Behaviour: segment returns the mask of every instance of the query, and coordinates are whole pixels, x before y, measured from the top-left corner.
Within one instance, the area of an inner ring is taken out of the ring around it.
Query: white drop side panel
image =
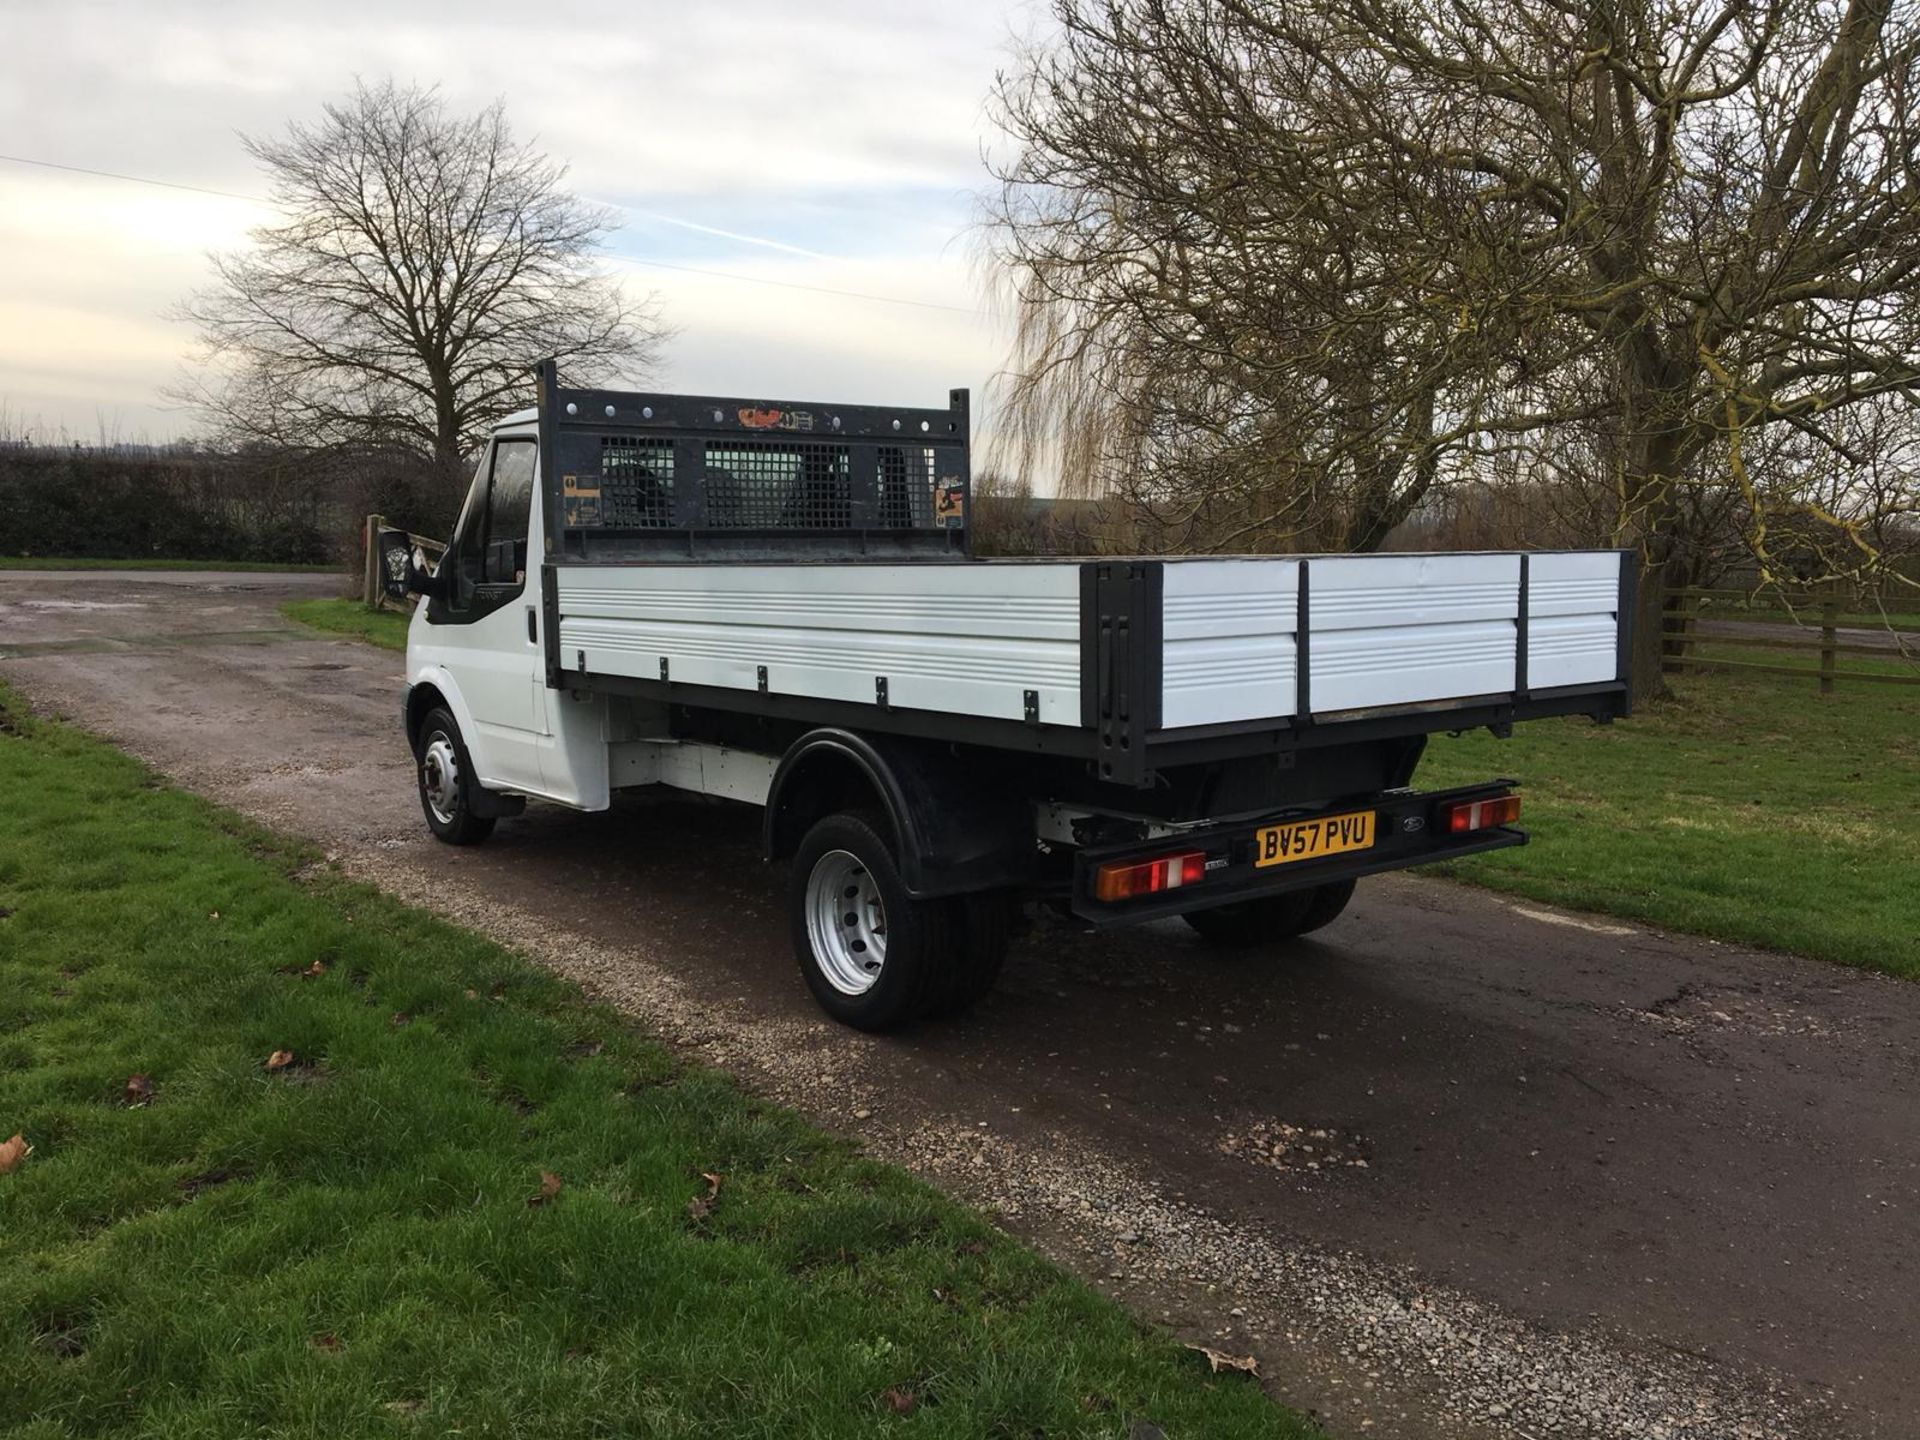
[[[1517,554],[1418,554],[1312,557],[1309,567],[1311,707],[1318,714],[1370,707],[1397,706],[1507,692],[1515,689],[1520,562]]]
[[[1536,553],[1529,560],[1528,682],[1530,689],[1611,681],[1617,676],[1621,566],[1629,559],[1618,552]]]
[[[1164,571],[1163,612],[1162,722],[1165,729],[1293,715],[1296,701],[1298,562],[1285,559],[1170,560]]]
[[[1079,566],[1066,564],[871,564],[562,566],[557,571],[561,667],[606,674],[657,680],[664,657],[673,682],[755,691],[763,664],[769,693],[874,704],[876,677],[886,677],[893,707],[1016,720],[1024,719],[1024,691],[1036,690],[1043,724],[1080,724]]]

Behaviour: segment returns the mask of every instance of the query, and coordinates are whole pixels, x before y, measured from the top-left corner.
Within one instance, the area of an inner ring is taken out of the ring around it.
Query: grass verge
[[[23,1436],[587,1436],[1123,1436],[1142,1418],[1177,1436],[1303,1436],[1312,1432],[1239,1375],[1209,1375],[1205,1364],[932,1190],[629,1032],[617,1016],[489,942],[312,868],[312,856],[158,781],[129,757],[53,723],[34,723],[0,695],[0,1139],[19,1129],[34,1149],[0,1183],[0,1434]]]
[[[310,599],[284,602],[280,611],[289,618],[313,628],[356,637],[383,648],[405,651],[409,617],[390,611],[372,609],[357,599]]]
[[[101,558],[79,558],[0,555],[0,570],[58,571],[77,570],[122,570],[309,573],[343,573],[339,565],[311,565],[264,562],[240,562],[151,558],[125,559]]]
[[[1463,860],[1443,869],[1463,880],[1537,899],[1911,977],[1920,973],[1920,689],[1855,683],[1823,698],[1809,678],[1726,672],[1672,677],[1676,696],[1608,728],[1582,720],[1536,721],[1503,743],[1482,732],[1454,739],[1434,737],[1419,775],[1422,785],[1460,783],[1494,774],[1514,775],[1526,785],[1523,822],[1534,838],[1528,847]],[[1781,651],[1725,649],[1710,653],[1781,663]],[[1850,655],[1849,663],[1879,670],[1884,663]]]

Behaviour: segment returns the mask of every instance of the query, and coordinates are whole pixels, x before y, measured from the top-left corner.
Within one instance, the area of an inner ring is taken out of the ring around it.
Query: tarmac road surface
[[[279,600],[338,591],[329,575],[0,572],[0,680],[223,803],[321,844],[343,868],[501,937],[627,1008],[655,1032],[1001,1216],[1005,1224],[1190,1341],[1259,1358],[1269,1390],[1348,1436],[1888,1437],[1920,1435],[1920,986],[1543,908],[1409,876],[1366,881],[1349,915],[1316,938],[1275,955],[1220,959],[1175,922],[1097,938],[1042,924],[1019,942],[997,993],[962,1021],[882,1039],[824,1022],[790,960],[776,876],[758,861],[756,814],[719,803],[637,798],[596,816],[535,806],[476,851],[437,846],[424,831],[399,724],[400,657],[298,629],[277,614]]]

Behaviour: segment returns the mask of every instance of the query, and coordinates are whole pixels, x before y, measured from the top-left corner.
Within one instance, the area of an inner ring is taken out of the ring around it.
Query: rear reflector
[[[1447,808],[1448,831],[1457,834],[1514,824],[1520,816],[1520,797],[1514,793],[1477,801],[1458,803]]]
[[[1141,863],[1111,863],[1100,866],[1096,873],[1094,890],[1097,899],[1104,902],[1117,901],[1192,885],[1204,879],[1206,872],[1206,855],[1197,851],[1177,854]]]

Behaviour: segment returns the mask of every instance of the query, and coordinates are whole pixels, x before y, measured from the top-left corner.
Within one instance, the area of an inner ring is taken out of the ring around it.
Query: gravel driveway
[[[1258,1355],[1270,1390],[1348,1436],[1888,1437],[1920,1434],[1920,986],[1559,912],[1406,876],[1369,881],[1346,919],[1285,957],[1219,959],[1174,924],[1097,938],[1043,925],[1018,945],[996,996],[964,1021],[895,1037],[865,1037],[822,1021],[796,976],[752,813],[714,803],[635,800],[593,817],[535,807],[473,852],[435,845],[420,822],[398,720],[400,658],[354,642],[316,638],[279,618],[279,600],[337,589],[330,576],[0,573],[0,679],[217,800],[322,844],[343,868],[499,936],[627,1008],[658,1033],[978,1204],[1151,1318],[1213,1348]]]

